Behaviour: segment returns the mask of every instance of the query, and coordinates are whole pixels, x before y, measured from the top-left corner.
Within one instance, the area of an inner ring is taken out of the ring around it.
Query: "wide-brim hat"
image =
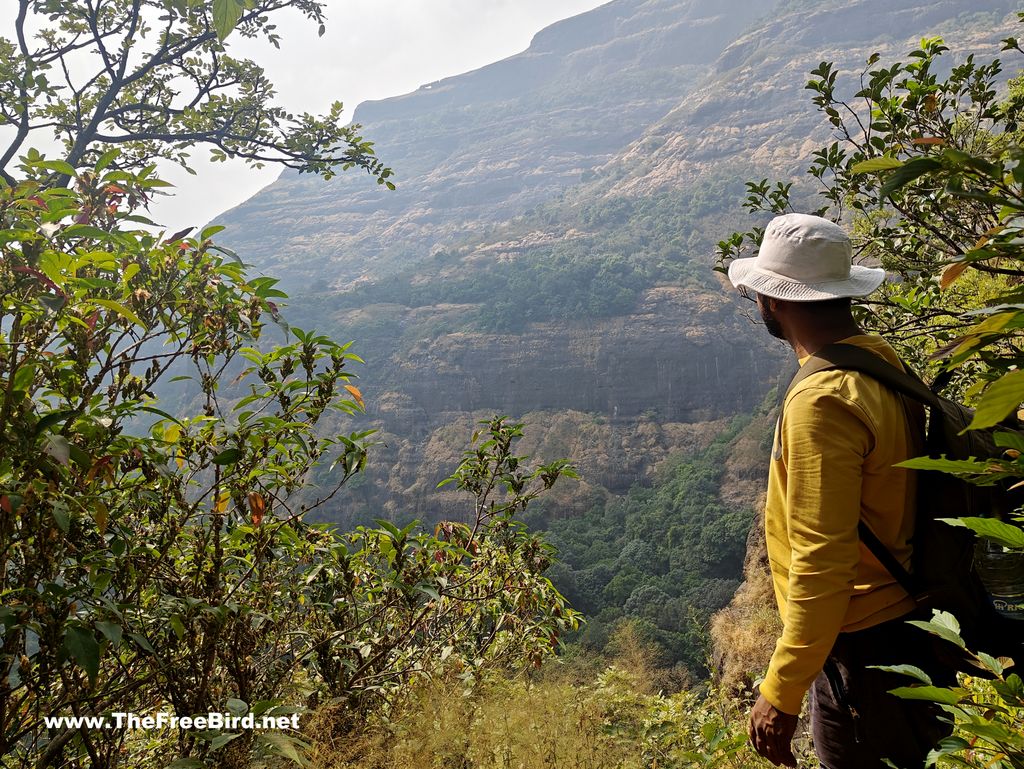
[[[841,227],[824,218],[803,214],[787,214],[774,218],[767,227],[757,256],[734,260],[729,264],[728,277],[735,287],[748,289],[766,296],[787,301],[806,302],[868,295],[878,288],[885,279],[885,270],[852,264],[852,249],[849,237]]]

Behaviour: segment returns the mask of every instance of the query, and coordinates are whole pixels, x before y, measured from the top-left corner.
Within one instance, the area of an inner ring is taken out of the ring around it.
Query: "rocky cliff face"
[[[1013,32],[1009,15],[1017,6],[1009,0],[944,0],[938,2],[871,0],[818,4],[793,3],[790,10],[759,22],[727,45],[716,60],[707,78],[604,170],[611,176],[622,175],[612,185],[612,194],[649,195],[664,187],[698,183],[701,177],[741,157],[783,176],[799,175],[814,150],[835,139],[821,116],[811,108],[806,85],[810,71],[823,61],[832,61],[843,75],[836,81],[839,92],[854,93],[868,57],[876,51],[885,59],[905,56],[922,36],[942,35],[951,49],[947,65],[961,63],[967,55],[998,57],[1002,39]]]
[[[497,414],[510,414],[528,425],[521,451],[547,461],[568,456],[578,465],[583,479],[559,497],[567,515],[586,506],[595,490],[621,495],[634,484],[647,482],[662,461],[677,452],[692,453],[720,432],[729,415],[754,411],[791,363],[781,344],[758,346],[763,333],[731,303],[722,303],[719,293],[662,286],[648,291],[633,314],[585,324],[537,323],[521,334],[451,333],[417,341],[385,357],[383,344],[359,351],[369,360],[360,384],[368,400],[368,423],[382,432],[361,487],[360,501],[345,516],[369,518],[377,509],[395,517],[460,515],[459,495],[434,492],[434,486],[456,467],[476,421]],[[748,495],[734,491],[730,505],[743,504]]]
[[[588,411],[624,421],[648,414],[667,422],[702,422],[754,407],[763,395],[765,378],[777,373],[778,356],[762,358],[748,345],[735,342],[753,329],[716,295],[665,286],[649,290],[635,313],[587,325],[539,323],[519,334],[454,333],[415,343],[386,373],[385,386],[399,388],[427,414],[450,411],[453,404],[468,411],[506,411],[517,414],[537,409]],[[703,320],[700,326],[691,325],[694,317]]]

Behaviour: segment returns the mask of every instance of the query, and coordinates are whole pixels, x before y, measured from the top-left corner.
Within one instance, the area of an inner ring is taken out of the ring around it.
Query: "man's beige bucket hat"
[[[769,297],[789,301],[820,301],[838,298],[865,296],[879,287],[886,277],[884,269],[852,265],[852,250],[849,237],[842,228],[827,219],[805,214],[787,214],[774,218],[766,228],[762,244],[756,257],[732,260],[728,269],[728,275],[733,285],[739,288],[746,288]]]

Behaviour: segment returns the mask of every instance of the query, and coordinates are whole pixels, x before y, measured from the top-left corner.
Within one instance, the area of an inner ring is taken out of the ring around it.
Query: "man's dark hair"
[[[850,311],[852,301],[850,297],[841,297],[833,299],[814,301],[790,302],[793,304],[797,304],[811,312],[835,313],[843,310]],[[758,294],[762,299],[762,303],[768,298],[766,295]]]
[[[850,297],[841,297],[833,299],[810,302],[802,302],[801,304],[806,306],[808,310],[813,311],[835,312],[843,310],[850,311],[852,301]]]

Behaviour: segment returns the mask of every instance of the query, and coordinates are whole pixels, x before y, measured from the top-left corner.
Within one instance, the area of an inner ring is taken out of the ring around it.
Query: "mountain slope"
[[[616,155],[701,81],[724,46],[773,4],[770,0],[618,0],[540,31],[527,51],[473,72],[429,84],[406,96],[360,105],[354,118],[375,142],[379,156],[396,169],[399,189],[391,193],[354,174],[343,174],[330,182],[289,174],[225,216],[230,244],[259,266],[282,278],[286,286],[345,286],[364,275],[378,276],[430,254],[437,247],[516,215],[559,192]]]

